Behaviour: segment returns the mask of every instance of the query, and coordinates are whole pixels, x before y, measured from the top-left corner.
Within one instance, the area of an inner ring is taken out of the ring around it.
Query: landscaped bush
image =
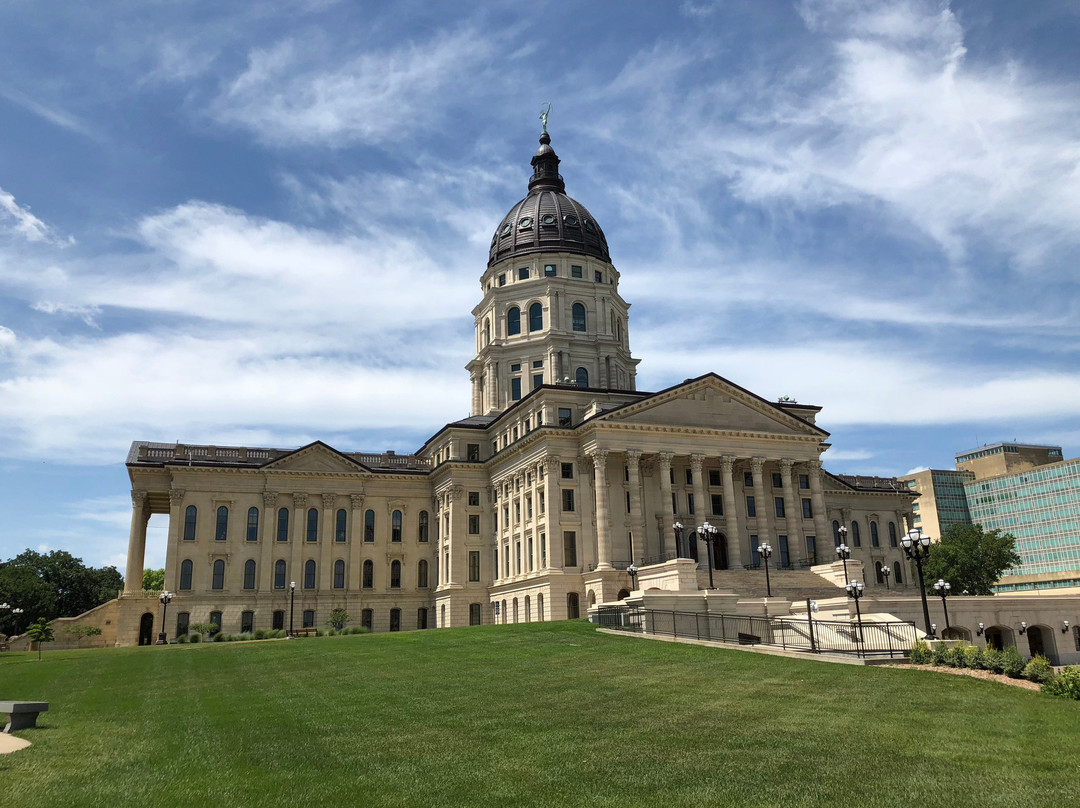
[[[981,670],[985,669],[985,653],[983,647],[979,646],[967,646],[965,650],[965,655],[966,667],[976,670]]]
[[[967,650],[971,647],[961,640],[952,648],[948,651],[946,664],[951,667],[960,668],[968,668],[968,663]]]
[[[1061,673],[1055,676],[1051,676],[1043,682],[1041,690],[1052,695],[1075,700],[1080,700],[1080,666],[1067,666]]]
[[[1027,661],[1018,650],[1013,645],[1002,652],[1003,660],[1003,673],[1012,678],[1022,678],[1024,669],[1027,665]]]
[[[1037,654],[1027,663],[1022,672],[1023,677],[1034,682],[1041,683],[1045,682],[1054,675],[1053,668],[1047,659],[1041,654]]]
[[[190,643],[197,643],[201,642],[201,634],[195,633],[190,635],[189,639]]]
[[[213,635],[213,642],[223,642],[228,641],[229,637],[226,633],[220,631]]]
[[[927,643],[922,640],[918,640],[912,648],[909,655],[909,660],[911,664],[930,664],[932,660],[932,654]]]
[[[937,666],[946,666],[950,665],[950,649],[942,642],[938,642],[934,647],[932,651],[932,663]]]
[[[177,642],[180,644],[185,644],[189,642],[189,638],[187,634],[182,634],[177,637]]]
[[[326,636],[337,636],[338,632],[336,628],[330,627],[326,632]]]
[[[254,639],[261,640],[267,637],[267,632],[263,629],[257,629],[254,633]]]
[[[997,649],[988,648],[984,653],[984,669],[997,674],[1003,674],[1005,662],[1003,652]]]

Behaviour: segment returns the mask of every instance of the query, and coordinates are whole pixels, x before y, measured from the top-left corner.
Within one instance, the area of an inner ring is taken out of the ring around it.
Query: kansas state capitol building
[[[593,605],[625,598],[634,586],[626,570],[633,561],[646,581],[649,571],[675,565],[681,572],[665,579],[684,589],[708,586],[708,554],[694,527],[707,520],[719,528],[713,562],[715,569],[756,568],[760,543],[772,544],[774,565],[797,567],[833,561],[841,525],[871,587],[888,565],[894,586],[908,587],[909,569],[897,542],[910,518],[912,494],[889,479],[837,477],[821,468],[829,434],[815,424],[820,407],[768,401],[711,372],[655,393],[637,390],[628,311],[603,230],[585,206],[566,194],[559,161],[545,130],[533,159],[527,194],[497,225],[481,280],[482,296],[473,311],[477,353],[467,366],[471,381],[471,417],[442,426],[414,455],[341,451],[320,441],[294,450],[134,442],[127,460],[134,503],[124,593],[117,614],[117,644],[148,643],[162,629],[157,601],[139,594],[149,515],[170,514],[164,587],[175,594],[164,629],[171,637],[197,622],[217,622],[227,633],[288,626],[291,604],[297,626],[321,626],[336,607],[375,631],[575,618]]]

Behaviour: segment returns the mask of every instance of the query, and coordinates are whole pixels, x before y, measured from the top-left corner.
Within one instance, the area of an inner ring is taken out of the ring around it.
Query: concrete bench
[[[49,706],[47,702],[9,701],[0,701],[0,713],[7,715],[7,722],[4,728],[5,733],[36,727],[36,723],[39,713],[48,710]]]

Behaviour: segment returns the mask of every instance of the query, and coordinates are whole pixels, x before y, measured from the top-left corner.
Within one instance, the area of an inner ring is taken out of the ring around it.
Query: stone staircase
[[[770,570],[770,576],[772,596],[783,598],[793,601],[802,601],[809,597],[817,600],[844,596],[844,590],[826,579],[807,569],[793,570]],[[732,591],[746,598],[764,598],[767,594],[765,572],[763,568],[756,570],[714,570],[713,579],[716,589]],[[708,571],[698,571],[699,586],[704,589],[708,587],[709,579]]]

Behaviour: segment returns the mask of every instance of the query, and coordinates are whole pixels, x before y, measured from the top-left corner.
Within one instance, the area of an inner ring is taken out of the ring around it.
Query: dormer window
[[[531,217],[522,217],[519,222],[519,228],[524,230],[527,229],[531,229],[533,221]]]

